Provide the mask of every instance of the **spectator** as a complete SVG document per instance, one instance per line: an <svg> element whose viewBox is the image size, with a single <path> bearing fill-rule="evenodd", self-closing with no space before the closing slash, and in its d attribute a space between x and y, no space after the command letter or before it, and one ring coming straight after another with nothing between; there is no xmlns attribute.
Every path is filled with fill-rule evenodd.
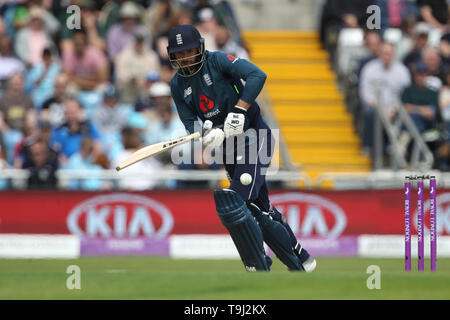
<svg viewBox="0 0 450 320"><path fill-rule="evenodd" d="M438 100L438 92L428 89L425 85L425 80L428 74L429 70L426 64L422 62L418 62L413 69L413 82L410 86L406 87L401 96L401 100L404 105L406 110L410 115L420 133L423 133L427 130L434 128L436 116L439 111Z"/></svg>
<svg viewBox="0 0 450 320"><path fill-rule="evenodd" d="M334 61L334 56L337 44L337 41L339 33L342 28L353 28L364 27L368 16L366 11L369 6L374 3L374 1L368 0L362 0L358 1L350 0L327 0L323 7L320 20L320 39L323 46L326 50L330 52L331 57L331 61Z"/></svg>
<svg viewBox="0 0 450 320"><path fill-rule="evenodd" d="M174 104L171 95L170 88L167 83L162 81L158 81L152 85L148 91L148 95L149 103L148 107L142 109L140 113L143 114L146 119L149 123L149 131L154 124L160 119L157 108L159 106L169 107L173 107ZM145 140L146 143L149 143L149 140Z"/></svg>
<svg viewBox="0 0 450 320"><path fill-rule="evenodd" d="M420 16L422 20L431 26L443 32L447 32L447 26L449 13L448 10L448 5L446 0L417 0L417 4L420 10Z"/></svg>
<svg viewBox="0 0 450 320"><path fill-rule="evenodd" d="M48 99L52 94L55 84L55 80L61 70L60 62L55 61L50 50L47 47L43 52L43 57L42 62L35 65L29 70L26 76L26 82L25 87L26 91L31 97L37 110L41 110L42 105L44 101Z"/></svg>
<svg viewBox="0 0 450 320"><path fill-rule="evenodd" d="M243 41L239 25L232 7L229 1L223 0L218 0L216 1L208 1L212 8L220 26L224 26L230 31L231 37L238 45L246 47Z"/></svg>
<svg viewBox="0 0 450 320"><path fill-rule="evenodd" d="M219 27L218 21L214 14L214 11L209 7L205 7L198 11L198 23L195 25L201 35L205 40L205 49L211 51L217 51L217 46L215 36Z"/></svg>
<svg viewBox="0 0 450 320"><path fill-rule="evenodd" d="M113 85L109 85L104 93L103 102L101 106L95 110L93 118L93 123L98 129L101 134L112 134L116 133L120 134L121 130L126 124L128 114L129 110L123 105L119 104L119 94L117 90Z"/></svg>
<svg viewBox="0 0 450 320"><path fill-rule="evenodd" d="M408 6L408 0L377 0L376 3L381 9L381 18L382 32L387 28L398 28L401 26L403 18L407 14Z"/></svg>
<svg viewBox="0 0 450 320"><path fill-rule="evenodd" d="M218 50L222 52L227 53L240 58L249 60L249 57L247 51L231 38L231 34L229 30L225 27L219 26L215 35L215 41L217 45Z"/></svg>
<svg viewBox="0 0 450 320"><path fill-rule="evenodd" d="M428 25L422 22L420 22L415 25L414 30L413 46L410 52L406 54L403 60L404 65L405 65L411 70L412 66L420 60L422 59L422 51L426 48L428 41L430 29Z"/></svg>
<svg viewBox="0 0 450 320"><path fill-rule="evenodd" d="M138 33L142 35L145 47L150 48L152 39L150 34L146 28L140 23L140 8L134 3L130 1L127 1L122 4L119 12L120 22L112 26L107 33L107 50L109 58L114 61L117 55L128 45L133 42L135 33Z"/></svg>
<svg viewBox="0 0 450 320"><path fill-rule="evenodd" d="M23 168L28 170L30 174L28 181L28 189L55 189L57 186L56 170L58 169L58 163L57 159L54 155L48 148L44 142L38 141L30 146L30 156L31 162Z"/></svg>
<svg viewBox="0 0 450 320"><path fill-rule="evenodd" d="M22 168L31 166L31 153L30 146L37 142L41 142L45 144L49 150L49 152L53 156L57 157L57 153L50 145L50 139L52 128L49 122L45 121L38 121L37 127L34 123L26 125L25 132L25 137L16 145L14 153L14 168Z"/></svg>
<svg viewBox="0 0 450 320"><path fill-rule="evenodd" d="M443 66L444 69L447 69L450 65L450 33L445 33L441 38L439 44L439 52Z"/></svg>
<svg viewBox="0 0 450 320"><path fill-rule="evenodd" d="M169 30L173 27L177 26L178 25L193 24L192 17L192 12L182 8L178 8L175 12L172 17ZM158 35L165 34L169 31L168 30L164 30L164 31L159 33Z"/></svg>
<svg viewBox="0 0 450 320"><path fill-rule="evenodd" d="M150 174L161 170L161 163L154 157L150 157L133 165L128 168L127 175L122 175L118 182L119 188L126 190L147 190L155 188L159 184L158 180L149 178L148 176L143 177L139 177L143 172ZM131 154L143 146L143 142L140 137L140 129L130 126L126 126L122 131L122 139L124 147L124 150L114 159L112 167L114 168L123 161L127 159Z"/></svg>
<svg viewBox="0 0 450 320"><path fill-rule="evenodd" d="M146 76L146 80L144 84L144 88L140 93L140 95L134 106L136 111L140 112L146 109L150 109L153 107L153 103L149 94L149 91L152 85L159 81L160 81L160 74L157 72L149 72Z"/></svg>
<svg viewBox="0 0 450 320"><path fill-rule="evenodd" d="M403 61L407 55L412 51L414 47L415 29L417 21L417 17L412 14L407 14L402 21L400 28L401 33L401 37L396 43L396 50L398 59Z"/></svg>
<svg viewBox="0 0 450 320"><path fill-rule="evenodd" d="M140 32L136 32L134 39L116 58L116 77L117 85L119 89L122 102L134 104L139 97L139 93L145 89L146 75L151 72L158 72L159 74L160 68L159 59L157 55L150 47L145 44L145 34Z"/></svg>
<svg viewBox="0 0 450 320"><path fill-rule="evenodd" d="M446 70L446 75L444 84L440 91L439 96L439 103L440 113L442 117L444 124L444 140L442 145L438 148L437 152L439 169L448 171L450 168L450 72L448 68Z"/></svg>
<svg viewBox="0 0 450 320"><path fill-rule="evenodd" d="M102 6L98 15L97 23L102 34L106 34L109 29L115 24L116 24L119 19L119 13L121 4L125 0L105 0Z"/></svg>
<svg viewBox="0 0 450 320"><path fill-rule="evenodd" d="M14 45L15 51L19 58L29 67L42 62L43 52L45 48L49 48L53 49L55 45L49 34L44 30L44 20L45 10L39 7L35 6L30 9L29 16L29 22L27 26L18 31L16 36Z"/></svg>
<svg viewBox="0 0 450 320"><path fill-rule="evenodd" d="M176 71L171 65L169 61L169 57L167 52L168 40L168 34L163 34L158 37L155 42L156 48L156 53L158 54L160 61L160 80L169 83L173 77Z"/></svg>
<svg viewBox="0 0 450 320"><path fill-rule="evenodd" d="M0 131L2 131L5 141L8 162L12 164L12 151L15 146L22 138L25 125L28 121L32 122L34 118L34 106L32 101L24 92L24 82L23 75L19 73L15 73L10 79L8 83L8 88L6 92L0 100Z"/></svg>
<svg viewBox="0 0 450 320"><path fill-rule="evenodd" d="M357 73L357 78L359 79L361 72L362 68L369 62L377 58L380 50L380 46L382 41L381 35L376 31L370 30L364 34L364 45L366 52L365 56L360 61L356 71Z"/></svg>
<svg viewBox="0 0 450 320"><path fill-rule="evenodd" d="M365 152L369 151L373 144L373 127L375 112L375 108L381 108L382 111L391 121L394 117L400 101L400 96L404 88L411 84L410 75L407 68L401 63L394 60L395 51L394 46L390 43L383 42L380 48L379 58L374 59L365 65L361 72L360 85L359 90L360 100L362 104L364 121L363 138L363 145Z"/></svg>
<svg viewBox="0 0 450 320"><path fill-rule="evenodd" d="M93 0L77 0L75 4L79 6L81 12L81 16L80 20L81 24L81 28L85 31L87 45L92 46L103 52L106 48L105 36L97 20L97 11L96 2ZM70 18L69 14L72 15L72 13L67 12L67 7L73 3L69 3L63 7L65 8L60 8L60 18L62 26L60 48L63 55L68 50L73 50L74 43L73 38L77 33L68 28L67 22Z"/></svg>
<svg viewBox="0 0 450 320"><path fill-rule="evenodd" d="M25 66L21 60L14 56L12 50L11 41L9 37L5 36L1 36L0 39L0 80L2 92L5 89L6 85L5 85L8 80L13 74L17 73L21 73L25 71Z"/></svg>
<svg viewBox="0 0 450 320"><path fill-rule="evenodd" d="M43 102L39 117L42 120L49 121L52 127L55 128L61 126L65 121L63 101L67 98L68 77L66 73L61 73L56 76L53 91L53 95Z"/></svg>
<svg viewBox="0 0 450 320"><path fill-rule="evenodd" d="M64 72L66 72L69 78L69 83L77 89L91 91L97 89L107 81L109 72L109 65L104 53L94 46L88 44L86 33L82 29L76 31L73 37L73 48L63 52L63 60L62 64Z"/></svg>
<svg viewBox="0 0 450 320"><path fill-rule="evenodd" d="M93 115L93 123L98 129L101 136L102 144L103 148L110 159L114 158L117 152L121 150L121 141L120 132L127 123L128 116L131 111L128 107L119 103L119 94L114 86L110 85L105 91L102 105L97 109L95 111Z"/></svg>
<svg viewBox="0 0 450 320"><path fill-rule="evenodd" d="M186 134L186 132L175 110L173 101L171 97L170 86L163 82L158 82L153 85L149 91L154 107L155 118L152 118L147 115L147 119L149 120L149 125L145 137L146 144L152 144L163 141L177 138Z"/></svg>
<svg viewBox="0 0 450 320"><path fill-rule="evenodd" d="M152 37L155 39L161 35L167 33L171 29L173 21L176 17L178 10L177 6L172 1L168 0L159 0L154 2L149 8L145 10L143 17L143 23L151 33Z"/></svg>
<svg viewBox="0 0 450 320"><path fill-rule="evenodd" d="M69 159L67 163L60 169L65 170L81 170L85 171L87 176L92 172L93 173L101 171L102 167L96 163L95 158L94 148L94 144L93 140L85 136L81 141L80 150L72 155ZM111 183L107 181L103 181L97 178L86 178L80 179L71 179L68 184L68 189L77 190L87 190L91 191L105 189L109 189L112 187Z"/></svg>
<svg viewBox="0 0 450 320"><path fill-rule="evenodd" d="M61 126L53 130L51 140L51 146L61 154L60 163L63 164L75 153L80 151L81 141L84 137L89 137L93 139L94 143L94 151L96 155L101 154L101 146L100 135L97 129L90 121L83 118L82 108L79 101L73 98L69 98L64 101L65 114L66 122Z"/></svg>
<svg viewBox="0 0 450 320"><path fill-rule="evenodd" d="M433 89L438 92L441 87L445 77L443 74L443 68L440 56L437 49L430 47L428 47L423 50L422 55L422 60L426 65L428 69L428 76L425 81L427 86L428 87Z"/></svg>

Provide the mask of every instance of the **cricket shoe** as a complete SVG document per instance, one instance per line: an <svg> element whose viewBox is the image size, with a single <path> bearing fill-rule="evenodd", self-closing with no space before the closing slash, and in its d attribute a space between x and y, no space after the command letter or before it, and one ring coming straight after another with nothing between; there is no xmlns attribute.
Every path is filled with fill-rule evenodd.
<svg viewBox="0 0 450 320"><path fill-rule="evenodd" d="M317 265L317 263L315 259L311 256L306 260L306 261L302 263L302 265L305 271L309 273L314 271Z"/></svg>

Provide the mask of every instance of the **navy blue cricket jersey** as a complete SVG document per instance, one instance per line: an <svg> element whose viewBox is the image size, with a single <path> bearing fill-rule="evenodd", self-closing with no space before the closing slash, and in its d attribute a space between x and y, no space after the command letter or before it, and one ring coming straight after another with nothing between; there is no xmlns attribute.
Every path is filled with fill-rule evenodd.
<svg viewBox="0 0 450 320"><path fill-rule="evenodd" d="M202 121L211 120L214 126L224 125L223 124L227 115L232 109L240 98L251 105L247 112L250 122L250 128L257 128L262 119L259 107L255 101L263 87L267 76L263 71L249 61L219 52L213 52L205 51L206 57L201 70L192 76L184 77L177 73L170 82L172 96L176 105L178 112L180 118L186 128L190 133L194 133L194 123L199 117ZM245 86L242 85L241 79L245 81Z"/></svg>

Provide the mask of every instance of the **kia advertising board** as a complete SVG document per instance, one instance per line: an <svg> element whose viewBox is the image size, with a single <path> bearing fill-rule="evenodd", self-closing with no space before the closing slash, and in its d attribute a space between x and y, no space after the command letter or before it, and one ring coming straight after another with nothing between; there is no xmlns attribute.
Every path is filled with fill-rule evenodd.
<svg viewBox="0 0 450 320"><path fill-rule="evenodd" d="M72 234L90 238L101 237L111 237L118 238L143 236L156 239L178 234L226 234L227 232L216 215L211 191L161 191L133 193L48 192L44 191L14 192L0 192L0 233L61 234ZM400 190L378 190L376 191L354 191L308 192L301 191L275 192L271 194L272 203L286 215L293 230L298 236L307 237L313 236L326 237L367 234L402 234L404 221L403 216L403 198ZM437 196L438 210L438 235L450 235L450 192L443 190ZM429 201L425 202L426 228L428 225ZM413 215L417 206L413 202ZM413 232L417 231L413 223Z"/></svg>

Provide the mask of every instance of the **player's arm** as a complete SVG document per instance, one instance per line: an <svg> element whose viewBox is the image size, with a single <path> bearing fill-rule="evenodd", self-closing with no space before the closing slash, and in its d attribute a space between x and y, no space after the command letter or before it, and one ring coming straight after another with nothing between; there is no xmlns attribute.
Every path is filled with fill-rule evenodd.
<svg viewBox="0 0 450 320"><path fill-rule="evenodd" d="M262 70L252 63L247 60L238 58L233 56L218 52L216 55L216 66L221 73L231 76L232 78L245 80L245 87L239 100L236 105L247 110L256 99L263 87L267 76Z"/></svg>
<svg viewBox="0 0 450 320"><path fill-rule="evenodd" d="M194 133L195 129L194 128L194 124L198 117L191 108L184 100L180 95L180 89L176 87L178 86L172 82L170 85L171 89L171 93L177 109L179 117L186 129L190 134Z"/></svg>
<svg viewBox="0 0 450 320"><path fill-rule="evenodd" d="M245 86L238 101L226 118L224 126L225 137L242 134L247 129L249 122L247 111L260 93L267 77L265 73L255 65L249 61L221 53L216 53L216 66L221 73L234 79L242 79L246 81Z"/></svg>

